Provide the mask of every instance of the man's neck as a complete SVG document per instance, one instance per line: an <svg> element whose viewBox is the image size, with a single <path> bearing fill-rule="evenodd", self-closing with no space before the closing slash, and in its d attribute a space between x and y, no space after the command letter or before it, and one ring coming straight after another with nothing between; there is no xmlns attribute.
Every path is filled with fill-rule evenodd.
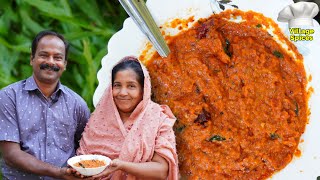
<svg viewBox="0 0 320 180"><path fill-rule="evenodd" d="M48 84L50 83L43 83L39 81L36 78L35 81L38 87L42 93L46 98L48 98L53 94L57 87L58 81L54 83Z"/></svg>

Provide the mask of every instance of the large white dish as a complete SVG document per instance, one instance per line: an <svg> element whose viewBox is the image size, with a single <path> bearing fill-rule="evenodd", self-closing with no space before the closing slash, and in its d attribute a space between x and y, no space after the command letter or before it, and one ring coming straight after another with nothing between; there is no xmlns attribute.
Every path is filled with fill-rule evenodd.
<svg viewBox="0 0 320 180"><path fill-rule="evenodd" d="M312 28L315 29L314 40L310 42L301 42L295 43L299 50L304 56L305 67L308 73L312 75L312 82L309 84L313 87L314 92L309 101L311 113L310 119L302 138L305 141L299 144L299 148L302 152L302 156L298 158L294 158L291 163L287 165L284 169L272 176L270 179L275 180L292 179L290 180L311 179L316 179L320 174L320 98L320 74L319 61L317 62L316 58L319 59L320 55L320 28L318 23L314 21L315 26ZM142 34L130 17L124 21L123 29L113 35L108 44L108 54L101 60L102 66L97 75L99 83L93 98L95 106L101 97L107 85L110 78L108 75L112 68L122 57L130 55L140 56L139 55L148 41L146 37ZM158 25L161 25L175 18L185 18L194 15L195 19L203 17L207 17L212 14L212 11L209 0L148 0L147 5ZM290 0L235 0L231 4L237 4L240 10L253 10L262 13L266 16L271 18L278 23L285 33L288 34L288 28L287 23L283 23L277 22L278 13L286 6L294 2Z"/></svg>
<svg viewBox="0 0 320 180"><path fill-rule="evenodd" d="M83 155L75 156L67 160L69 161L67 161L68 165L69 165L76 170L81 174L85 176L91 176L96 175L100 173L110 164L111 160L111 159L105 156L101 155L94 155L88 154L90 155ZM75 164L83 160L99 160L104 162L105 164L106 165L94 168L87 168L79 167L75 166Z"/></svg>

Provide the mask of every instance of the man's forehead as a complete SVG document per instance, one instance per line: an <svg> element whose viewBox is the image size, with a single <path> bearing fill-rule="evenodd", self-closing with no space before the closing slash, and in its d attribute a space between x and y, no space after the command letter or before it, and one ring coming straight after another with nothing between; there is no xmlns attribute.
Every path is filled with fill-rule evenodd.
<svg viewBox="0 0 320 180"><path fill-rule="evenodd" d="M54 44L58 46L63 46L65 49L65 45L63 41L63 39L62 41L59 37L51 35L48 35L43 37L39 40L38 45L38 46L42 44Z"/></svg>
<svg viewBox="0 0 320 180"><path fill-rule="evenodd" d="M63 41L59 38L55 36L46 36L42 38L41 38L38 44L37 48L37 52L46 52L54 50L64 54L65 52L65 45Z"/></svg>
<svg viewBox="0 0 320 180"><path fill-rule="evenodd" d="M39 54L48 54L52 52L57 55L64 55L64 52L58 51L52 51L48 49L40 49L36 52Z"/></svg>

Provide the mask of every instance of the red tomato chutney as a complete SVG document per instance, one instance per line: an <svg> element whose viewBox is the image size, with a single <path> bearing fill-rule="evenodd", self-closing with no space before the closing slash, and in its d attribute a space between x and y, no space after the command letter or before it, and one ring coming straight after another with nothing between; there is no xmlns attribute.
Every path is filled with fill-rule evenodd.
<svg viewBox="0 0 320 180"><path fill-rule="evenodd" d="M195 22L194 26L172 38L169 43L171 54L166 58L162 58L156 53L145 63L150 73L152 82L153 100L159 103L169 105L178 119L174 127L177 140L177 148L179 159L179 169L183 179L266 179L276 172L284 168L292 159L297 149L300 138L304 131L308 119L307 92L306 88L307 80L302 56L294 45L284 37L279 28L271 19L252 11L244 12L238 11L227 11ZM274 35L285 41L294 56L276 42L272 36L262 27L271 27L275 28ZM246 21L239 23L227 21L232 16L242 16Z"/></svg>

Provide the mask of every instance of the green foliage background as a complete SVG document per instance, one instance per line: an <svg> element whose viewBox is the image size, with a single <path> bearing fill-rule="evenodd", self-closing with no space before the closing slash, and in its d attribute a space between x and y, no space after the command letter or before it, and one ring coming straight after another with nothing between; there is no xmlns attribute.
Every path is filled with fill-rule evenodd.
<svg viewBox="0 0 320 180"><path fill-rule="evenodd" d="M31 43L36 34L41 31L47 29L56 31L64 35L71 45L67 69L61 77L61 82L81 95L86 101L92 112L93 109L92 96L98 84L96 76L97 72L100 68L100 62L103 56L107 54L107 43L110 37L116 32L122 28L122 24L127 15L117 0L53 0L49 1L39 0L0 0L0 89L12 83L29 77L32 73L32 69L29 62L30 58Z"/></svg>

